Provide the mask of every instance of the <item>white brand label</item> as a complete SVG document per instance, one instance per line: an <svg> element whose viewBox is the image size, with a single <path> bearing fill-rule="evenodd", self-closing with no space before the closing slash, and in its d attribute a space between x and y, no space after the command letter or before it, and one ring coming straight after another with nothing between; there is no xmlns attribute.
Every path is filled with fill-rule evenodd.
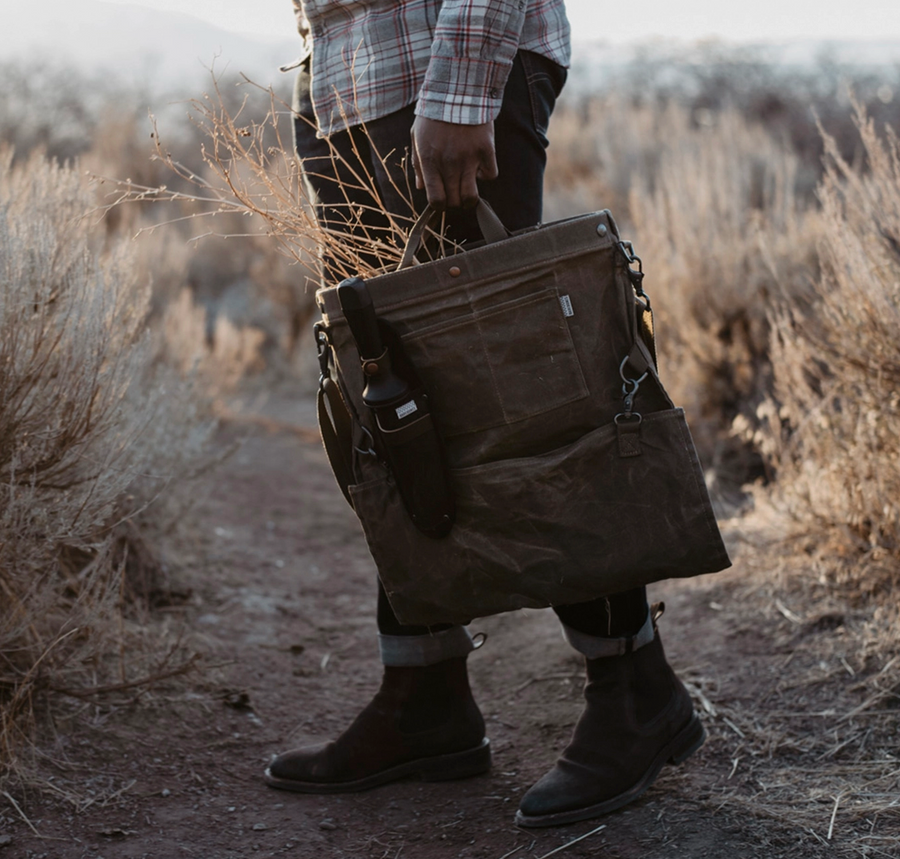
<svg viewBox="0 0 900 859"><path fill-rule="evenodd" d="M402 419L414 413L417 409L416 402L412 400L395 409L398 419Z"/></svg>
<svg viewBox="0 0 900 859"><path fill-rule="evenodd" d="M559 300L565 317L571 317L575 315L570 297L568 294L559 296Z"/></svg>

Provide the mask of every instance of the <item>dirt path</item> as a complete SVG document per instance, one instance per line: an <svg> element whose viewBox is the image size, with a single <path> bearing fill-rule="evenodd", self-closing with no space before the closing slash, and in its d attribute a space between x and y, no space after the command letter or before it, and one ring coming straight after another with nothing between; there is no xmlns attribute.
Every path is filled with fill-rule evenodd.
<svg viewBox="0 0 900 859"><path fill-rule="evenodd" d="M525 831L512 825L518 798L552 762L564 744L580 711L580 663L562 641L552 612L530 611L478 621L471 628L488 633L487 644L469 658L474 690L488 723L495 758L491 774L458 783L403 782L360 795L321 797L275 792L263 785L261 772L274 751L334 735L346 725L377 687L373 571L358 525L337 491L320 448L301 428L314 426L311 401L280 397L265 407L269 428L259 427L217 474L214 490L196 506L167 554L196 592L188 614L217 667L195 692L152 693L141 709L97 711L90 731L65 738L50 753L71 763L56 775L57 782L88 800L83 811L38 795L27 797L30 822L43 837L39 839L0 796L1 859L100 857L377 857L383 859L542 857L602 825L606 827L555 854L566 859L599 855L613 859L804 857L829 851L787 821L752 817L728 800L750 777L734 759L741 728L707 712L710 742L677 771L669 767L639 803L606 819L551 830ZM657 586L650 595L669 604L660 628L672 663L718 713L722 707L752 707L777 684L784 656L771 632L735 625L728 594L742 571L738 568L717 577ZM221 431L224 444L246 431L247 423L236 423Z"/></svg>

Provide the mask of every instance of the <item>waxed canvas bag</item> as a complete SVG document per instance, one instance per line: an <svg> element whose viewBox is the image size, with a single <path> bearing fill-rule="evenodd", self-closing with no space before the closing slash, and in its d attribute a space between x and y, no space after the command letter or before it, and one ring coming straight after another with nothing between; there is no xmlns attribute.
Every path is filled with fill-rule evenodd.
<svg viewBox="0 0 900 859"><path fill-rule="evenodd" d="M361 395L367 380L335 286L316 293L322 319L317 328L322 378L319 400L320 428L336 477L361 522L382 583L398 618L405 624L466 623L475 617L522 608L577 603L667 578L716 572L730 565L710 503L699 462L682 410L674 407L658 377L650 304L643 289L641 264L605 210L509 234L484 203L477 211L485 242L437 261L411 264L430 216L427 211L413 230L402 267L365 282L378 317L393 333L426 391L430 410L443 444L456 518L445 537L427 536L414 525L378 439L378 428Z"/></svg>

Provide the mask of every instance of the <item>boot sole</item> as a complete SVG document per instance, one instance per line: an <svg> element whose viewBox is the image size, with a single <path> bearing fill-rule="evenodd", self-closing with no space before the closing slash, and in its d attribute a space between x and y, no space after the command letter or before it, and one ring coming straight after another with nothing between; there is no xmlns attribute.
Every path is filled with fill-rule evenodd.
<svg viewBox="0 0 900 859"><path fill-rule="evenodd" d="M527 828L537 828L563 825L601 816L616 810L634 801L649 789L666 763L676 765L682 763L702 746L706 739L705 729L695 713L686 726L658 754L639 781L629 789L618 795L602 802L586 807L549 814L530 816L517 811L515 819L516 825Z"/></svg>
<svg viewBox="0 0 900 859"><path fill-rule="evenodd" d="M275 777L267 767L264 775L266 783L273 788L309 794L328 794L361 792L385 784L407 778L418 777L425 781L435 782L465 778L481 774L491 768L491 753L489 740L485 737L478 747L455 753L413 760L354 781L331 783L309 782Z"/></svg>

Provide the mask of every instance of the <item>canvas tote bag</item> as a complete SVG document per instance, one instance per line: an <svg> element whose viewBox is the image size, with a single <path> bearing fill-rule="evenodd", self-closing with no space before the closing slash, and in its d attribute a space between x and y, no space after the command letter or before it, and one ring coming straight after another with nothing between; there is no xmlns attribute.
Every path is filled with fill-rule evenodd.
<svg viewBox="0 0 900 859"><path fill-rule="evenodd" d="M578 603L663 579L720 571L730 565L713 513L698 458L682 410L673 406L658 376L649 299L643 289L641 263L619 233L612 215L604 210L509 234L485 203L477 211L485 242L437 261L412 264L432 214L427 210L412 232L401 267L365 282L381 325L392 333L423 387L442 445L456 516L444 537L427 536L415 526L401 496L372 412L361 399L366 377L335 286L319 290L316 297L323 318L316 328L322 376L318 410L323 438L338 481L360 520L379 575L397 617L404 624L465 623L476 617L522 608Z"/></svg>

